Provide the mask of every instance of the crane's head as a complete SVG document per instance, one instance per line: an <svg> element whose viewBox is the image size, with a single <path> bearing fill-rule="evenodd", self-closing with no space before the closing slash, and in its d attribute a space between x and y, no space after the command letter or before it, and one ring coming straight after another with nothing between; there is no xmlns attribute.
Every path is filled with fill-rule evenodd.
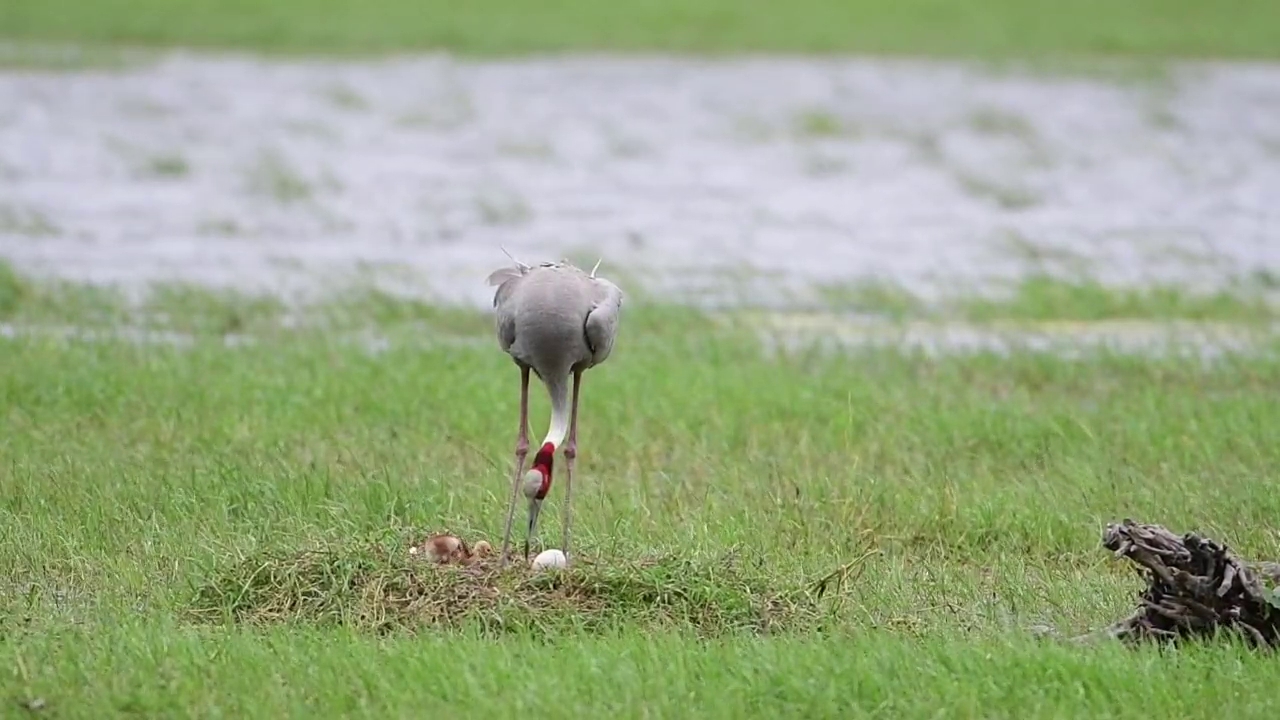
<svg viewBox="0 0 1280 720"><path fill-rule="evenodd" d="M522 492L529 501L529 514L528 527L524 546L526 560L529 553L529 539L534 535L541 506L551 486L553 461L555 446L547 441L536 454L532 467L525 473L522 483Z"/></svg>

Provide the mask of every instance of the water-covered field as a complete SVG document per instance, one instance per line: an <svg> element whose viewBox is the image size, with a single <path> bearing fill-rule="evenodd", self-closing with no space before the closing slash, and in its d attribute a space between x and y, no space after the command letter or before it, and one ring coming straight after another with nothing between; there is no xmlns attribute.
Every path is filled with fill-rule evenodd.
<svg viewBox="0 0 1280 720"><path fill-rule="evenodd" d="M483 61L434 56L374 61L286 61L176 53L109 70L0 72L0 252L21 270L103 282L190 281L258 290L348 273L357 267L443 300L487 305L486 272L504 261L499 245L521 258L604 258L605 270L714 302L815 302L815 287L873 281L927 296L969 285L979 290L1044 269L1118 282L1169 281L1205 287L1280 269L1280 65L1191 63L1143 73L1102 63L1093 72L1055 73L936 61L570 57L566 59Z"/></svg>

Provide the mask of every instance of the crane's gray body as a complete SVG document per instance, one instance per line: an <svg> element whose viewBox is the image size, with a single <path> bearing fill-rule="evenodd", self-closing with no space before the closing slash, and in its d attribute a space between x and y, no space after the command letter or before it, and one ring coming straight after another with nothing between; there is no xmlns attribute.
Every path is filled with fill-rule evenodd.
<svg viewBox="0 0 1280 720"><path fill-rule="evenodd" d="M562 378L602 363L609 357L615 340L623 297L621 290L609 280L596 277L566 262L501 268L489 276L489 285L497 285L494 299L496 331L500 346L518 363L532 368L544 382Z"/></svg>

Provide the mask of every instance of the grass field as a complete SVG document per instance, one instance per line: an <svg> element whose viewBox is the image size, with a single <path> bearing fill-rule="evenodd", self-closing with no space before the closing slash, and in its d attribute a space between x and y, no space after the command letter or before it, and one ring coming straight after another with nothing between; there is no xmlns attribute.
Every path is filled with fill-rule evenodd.
<svg viewBox="0 0 1280 720"><path fill-rule="evenodd" d="M641 301L629 308L617 354L585 383L575 538L585 564L558 589L507 583L507 601L478 600L446 614L430 604L407 605L378 583L447 591L451 582L413 568L403 553L411 539L438 528L498 540L516 412L518 373L493 342L485 315L382 299L335 303L315 317L342 332L287 328L253 301L171 289L148 306L160 326L194 333L187 347L19 336L5 340L2 495L3 662L8 709L35 701L59 718L117 714L268 717L309 713L404 717L438 712L477 718L603 711L628 717L777 715L1027 717L1265 714L1276 701L1256 691L1275 673L1268 660L1225 645L1172 653L1070 648L1033 638L1031 627L1047 624L1068 635L1109 623L1131 608L1139 581L1098 546L1101 526L1126 515L1219 536L1249 556L1280 556L1276 532L1280 365L1273 351L1205 362L1095 354L1076 361L1029 353L928 358L890 350L764 356L751 327ZM108 295L48 289L10 274L4 315L12 320L103 327L139 324ZM559 544L559 495L552 493L541 541ZM849 577L814 600L812 583L848 563ZM385 340L376 351L349 333L361 322ZM534 436L545 431L546 398L534 395ZM253 342L228 347L222 336L232 328Z"/></svg>
<svg viewBox="0 0 1280 720"><path fill-rule="evenodd" d="M1153 58L1184 57L1275 57L1280 54L1280 6L1268 0L1235 0L1219 3L1202 0L903 0L799 0L781 5L755 0L633 0L613 4L584 0L549 0L535 5L515 0L480 0L464 3L435 0L318 1L284 0L96 0L8 0L0 9L0 37L19 40L170 45L294 52L379 52L434 49L480 54L575 51L784 52L838 52L987 57L1117 55Z"/></svg>
<svg viewBox="0 0 1280 720"><path fill-rule="evenodd" d="M891 284L832 286L822 294L829 310L913 320L978 324L1202 321L1259 335L1253 350L1211 359L1087 350L1069 357L1033 351L942 353L762 343L758 316L676 308L631 287L617 349L585 379L574 522L578 566L562 576L527 577L520 569L485 583L410 562L408 544L438 529L499 543L518 406L518 370L498 348L487 314L354 289L300 312L279 301L172 284L136 305L108 289L30 279L0 261L0 717L788 717L1275 717L1275 660L1226 642L1163 650L1065 644L1039 635L1044 625L1067 637L1106 625L1132 610L1143 581L1099 546L1103 526L1126 517L1204 533L1253 558L1279 558L1280 340L1265 331L1280 318L1271 274L1205 295L1172 285L1122 290L1091 281L1028 277L1004 298L957 297L936 307ZM1266 0L1073 0L798 0L780 7L754 1L504 2L128 0L8 0L0 5L0 41L75 43L92 66L123 44L330 54L440 49L480 55L575 51L867 53L987 58L1273 58L1280 54L1280 4ZM559 546L562 476L545 507L538 546ZM22 219L9 241L36 244L55 229ZM531 436L545 433L548 401L534 385ZM27 68L20 53L0 56L0 67Z"/></svg>

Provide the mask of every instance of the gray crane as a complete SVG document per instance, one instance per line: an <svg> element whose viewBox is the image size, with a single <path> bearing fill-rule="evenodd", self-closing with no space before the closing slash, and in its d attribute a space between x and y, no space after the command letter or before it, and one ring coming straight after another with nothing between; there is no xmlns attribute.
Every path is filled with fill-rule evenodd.
<svg viewBox="0 0 1280 720"><path fill-rule="evenodd" d="M494 298L497 337L502 350L509 354L521 371L520 419L515 452L515 469L501 555L502 567L508 563L513 519L517 497L521 490L529 502L529 516L524 548L527 561L530 539L535 531L541 506L551 486L554 453L562 447L565 459L565 494L562 514L563 552L568 560L571 522L571 488L577 448L577 420L580 384L585 370L604 362L613 350L624 294L615 284L596 275L600 262L588 273L566 261L529 266L508 255L516 266L501 268L488 275L488 285L497 287ZM527 474L523 470L528 451L528 398L530 369L535 372L548 391L552 408L549 430ZM568 394L572 376L572 399Z"/></svg>

